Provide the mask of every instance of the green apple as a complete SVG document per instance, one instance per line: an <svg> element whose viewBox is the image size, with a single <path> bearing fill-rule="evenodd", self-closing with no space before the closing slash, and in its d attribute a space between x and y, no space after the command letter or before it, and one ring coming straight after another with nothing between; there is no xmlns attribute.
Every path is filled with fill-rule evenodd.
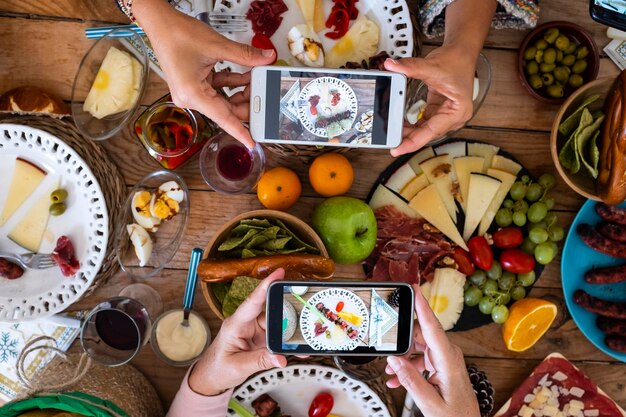
<svg viewBox="0 0 626 417"><path fill-rule="evenodd" d="M368 257L375 247L377 239L377 222L373 211L366 203L358 199L349 197L332 197L324 201L315 208L312 218L312 225L323 241L332 259L339 264L350 264L362 261Z"/></svg>

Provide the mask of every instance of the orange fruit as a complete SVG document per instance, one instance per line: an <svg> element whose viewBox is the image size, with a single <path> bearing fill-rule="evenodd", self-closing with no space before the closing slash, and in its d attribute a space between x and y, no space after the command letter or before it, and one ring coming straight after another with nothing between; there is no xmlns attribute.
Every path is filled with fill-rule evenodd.
<svg viewBox="0 0 626 417"><path fill-rule="evenodd" d="M543 335L549 328L556 317L557 313L557 308L555 304L545 300L534 298L526 298L516 301L510 308L510 313L508 318L502 328L503 339L507 348L512 351L517 352L522 352L532 347Z"/></svg>
<svg viewBox="0 0 626 417"><path fill-rule="evenodd" d="M266 208L276 210L285 210L292 206L299 198L301 194L301 183L296 173L288 168L282 167L276 167L264 173L259 181L257 185L257 196L259 200Z"/></svg>
<svg viewBox="0 0 626 417"><path fill-rule="evenodd" d="M348 192L353 182L354 176L353 168L347 158L339 153L329 152L316 157L309 168L309 180L314 190L319 194L323 196L330 197L344 194Z"/></svg>

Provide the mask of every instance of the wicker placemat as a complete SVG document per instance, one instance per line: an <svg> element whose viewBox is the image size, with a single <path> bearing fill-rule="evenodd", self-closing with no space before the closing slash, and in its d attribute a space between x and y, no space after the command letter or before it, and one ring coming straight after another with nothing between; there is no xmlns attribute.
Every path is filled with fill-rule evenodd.
<svg viewBox="0 0 626 417"><path fill-rule="evenodd" d="M103 263L91 286L83 295L84 298L89 295L118 271L119 265L116 258L114 248L114 240L115 226L119 220L126 193L125 183L117 167L101 145L95 142L82 137L72 122L47 116L28 116L6 115L0 114L0 123L9 123L25 125L45 131L57 137L73 148L87 164L98 181L104 196L109 216L109 238Z"/></svg>
<svg viewBox="0 0 626 417"><path fill-rule="evenodd" d="M398 417L398 412L389 388L386 386L384 377L382 376L375 379L365 382L381 399L386 405L391 417ZM301 359L291 355L288 360L289 365L299 364L310 365L318 365L325 366L337 369L337 367L332 359L328 357L315 356L304 359Z"/></svg>

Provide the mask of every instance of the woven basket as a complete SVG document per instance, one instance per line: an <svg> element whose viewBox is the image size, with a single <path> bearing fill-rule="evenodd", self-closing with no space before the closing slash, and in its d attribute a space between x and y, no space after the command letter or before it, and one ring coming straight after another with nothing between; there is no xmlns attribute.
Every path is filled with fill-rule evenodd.
<svg viewBox="0 0 626 417"><path fill-rule="evenodd" d="M104 283L118 271L119 265L115 256L114 241L115 225L119 222L126 192L125 183L117 167L102 147L94 141L83 138L71 121L45 116L19 116L7 114L0 114L0 123L9 123L25 125L45 131L57 137L73 148L87 164L98 181L104 196L109 215L109 238L106 250L106 254L99 272L88 290L84 293L83 297L90 295L95 289Z"/></svg>

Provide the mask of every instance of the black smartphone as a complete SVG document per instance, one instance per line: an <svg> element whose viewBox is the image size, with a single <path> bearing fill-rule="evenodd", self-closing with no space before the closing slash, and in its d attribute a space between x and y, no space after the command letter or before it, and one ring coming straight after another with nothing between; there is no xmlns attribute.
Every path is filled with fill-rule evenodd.
<svg viewBox="0 0 626 417"><path fill-rule="evenodd" d="M278 354L332 355L362 355L367 356L400 355L407 353L412 345L414 310L414 292L411 286L403 283L361 282L281 282L273 282L268 290L266 309L266 333L268 350Z"/></svg>
<svg viewBox="0 0 626 417"><path fill-rule="evenodd" d="M592 19L605 25L626 31L626 0L590 0L589 7L589 11Z"/></svg>

